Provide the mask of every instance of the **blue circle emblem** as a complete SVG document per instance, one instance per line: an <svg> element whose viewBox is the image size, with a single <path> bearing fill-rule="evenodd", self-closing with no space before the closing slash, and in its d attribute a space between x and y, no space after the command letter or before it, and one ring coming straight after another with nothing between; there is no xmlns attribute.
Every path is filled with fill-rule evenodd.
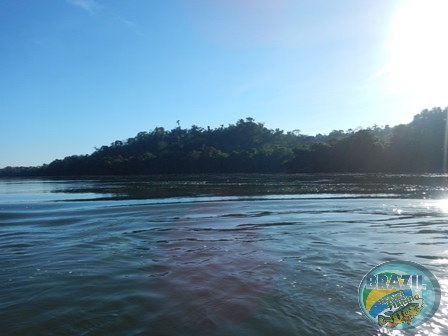
<svg viewBox="0 0 448 336"><path fill-rule="evenodd" d="M360 306L364 314L373 322L383 328L398 329L402 330L416 327L428 321L437 311L440 303L441 295L440 285L436 278L428 269L421 265L410 261L389 261L375 267L366 274L362 280L359 287L358 297Z"/></svg>

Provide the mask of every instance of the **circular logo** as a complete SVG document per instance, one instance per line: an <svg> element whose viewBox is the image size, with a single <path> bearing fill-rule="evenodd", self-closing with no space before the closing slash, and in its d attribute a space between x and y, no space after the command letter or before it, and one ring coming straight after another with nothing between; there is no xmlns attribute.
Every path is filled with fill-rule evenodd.
<svg viewBox="0 0 448 336"><path fill-rule="evenodd" d="M420 264L408 261L391 261L379 265L375 267L366 274L360 283L358 297L360 306L364 314L373 322L383 328L404 329L408 329L416 327L422 324L428 320L434 315L438 308L440 303L441 293L440 286L436 278L430 271Z"/></svg>

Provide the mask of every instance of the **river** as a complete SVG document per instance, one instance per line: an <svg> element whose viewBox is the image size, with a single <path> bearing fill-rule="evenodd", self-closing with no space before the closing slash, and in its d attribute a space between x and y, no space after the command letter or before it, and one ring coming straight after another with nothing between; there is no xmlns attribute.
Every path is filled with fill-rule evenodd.
<svg viewBox="0 0 448 336"><path fill-rule="evenodd" d="M0 179L0 323L2 335L318 335L448 335L448 175L229 175L197 176L189 175L121 178L49 179ZM400 331L380 328L363 316L358 301L358 286L365 274L376 265L391 260L409 260L425 266L437 277L442 289L442 300L438 311L430 321L412 330Z"/></svg>

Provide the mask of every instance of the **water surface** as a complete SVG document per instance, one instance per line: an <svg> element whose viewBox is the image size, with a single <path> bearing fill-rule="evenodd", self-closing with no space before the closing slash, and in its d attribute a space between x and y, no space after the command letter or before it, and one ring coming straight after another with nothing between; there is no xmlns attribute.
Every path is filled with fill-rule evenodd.
<svg viewBox="0 0 448 336"><path fill-rule="evenodd" d="M368 175L219 175L89 179L0 179L0 323L3 335L375 335L405 335L448 334L447 302L448 268L448 180L446 176ZM442 286L442 302L436 315L424 325L405 333L379 328L362 316L357 297L358 285L364 275L377 264L392 260L410 260L424 265L435 274Z"/></svg>

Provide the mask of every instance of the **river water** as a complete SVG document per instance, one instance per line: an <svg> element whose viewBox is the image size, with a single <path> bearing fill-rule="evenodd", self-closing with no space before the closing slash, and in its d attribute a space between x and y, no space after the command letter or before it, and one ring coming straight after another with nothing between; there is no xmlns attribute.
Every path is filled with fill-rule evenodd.
<svg viewBox="0 0 448 336"><path fill-rule="evenodd" d="M448 335L448 177L437 175L414 176L404 175L217 175L87 179L0 179L0 325L2 335L431 335ZM358 301L358 286L365 274L376 265L391 260L408 260L424 265L437 277L442 288L442 299L438 312L425 324L407 332L380 328L363 316Z"/></svg>

